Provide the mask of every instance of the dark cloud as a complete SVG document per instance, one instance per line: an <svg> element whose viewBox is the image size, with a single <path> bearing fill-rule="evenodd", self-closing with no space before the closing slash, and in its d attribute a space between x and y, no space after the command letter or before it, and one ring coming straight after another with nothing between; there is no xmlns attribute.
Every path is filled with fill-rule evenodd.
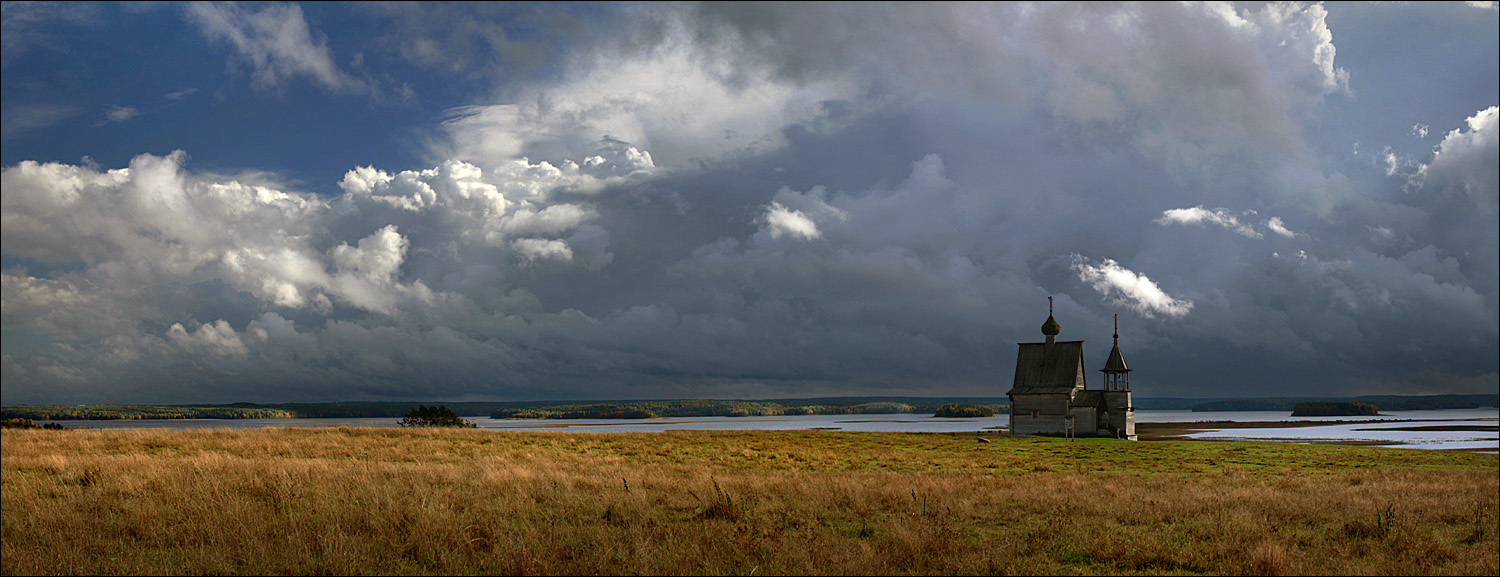
<svg viewBox="0 0 1500 577"><path fill-rule="evenodd" d="M451 111L426 167L351 166L332 197L194 171L183 154L139 156L127 169L26 162L4 169L4 255L44 266L4 271L6 402L736 397L860 394L1000 395L1008 388L1016 342L1037 340L1047 296L1054 296L1064 338L1084 339L1100 364L1116 313L1142 396L1227 396L1486 391L1498 375L1495 98L1480 107L1459 87L1428 87L1460 120L1401 118L1406 139L1414 123L1430 124L1433 147L1394 165L1351 154L1354 137L1335 126L1399 111L1359 106L1361 68L1346 68L1343 55L1369 46L1340 44L1323 6L1041 5L639 5L608 14L622 25L564 55L548 53L557 70L505 88L506 97ZM468 70L505 55L479 50L481 39L512 47L512 33L469 24L439 35L448 8L417 13L398 7L391 15L413 22L383 40L415 64ZM424 60L416 47L429 36L456 51L453 59Z"/></svg>

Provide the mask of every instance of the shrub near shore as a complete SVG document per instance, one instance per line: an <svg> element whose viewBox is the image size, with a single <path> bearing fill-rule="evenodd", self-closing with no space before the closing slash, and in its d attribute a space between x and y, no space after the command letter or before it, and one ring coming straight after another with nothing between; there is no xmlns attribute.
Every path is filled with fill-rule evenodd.
<svg viewBox="0 0 1500 577"><path fill-rule="evenodd" d="M4 574L405 574L409 573L684 574L1042 573L1047 574L1195 573L1494 574L1497 568L1497 456L1340 446L1215 442L1131 443L1001 436L984 445L969 435L756 431L613 434L518 433L463 429L284 428L259 430L7 431L0 439L3 498L0 569Z"/></svg>

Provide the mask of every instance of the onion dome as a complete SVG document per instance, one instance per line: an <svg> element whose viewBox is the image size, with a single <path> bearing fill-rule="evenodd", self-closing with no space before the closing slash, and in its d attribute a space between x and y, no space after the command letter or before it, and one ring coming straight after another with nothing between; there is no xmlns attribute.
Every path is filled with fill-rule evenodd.
<svg viewBox="0 0 1500 577"><path fill-rule="evenodd" d="M1042 333L1047 336L1057 336L1060 332L1060 326L1050 313L1048 318L1041 328Z"/></svg>
<svg viewBox="0 0 1500 577"><path fill-rule="evenodd" d="M1049 343L1051 339L1060 333L1060 326L1054 318L1052 312L1052 305L1053 297L1049 296L1049 316L1045 323L1042 325L1041 330L1043 334L1049 337Z"/></svg>

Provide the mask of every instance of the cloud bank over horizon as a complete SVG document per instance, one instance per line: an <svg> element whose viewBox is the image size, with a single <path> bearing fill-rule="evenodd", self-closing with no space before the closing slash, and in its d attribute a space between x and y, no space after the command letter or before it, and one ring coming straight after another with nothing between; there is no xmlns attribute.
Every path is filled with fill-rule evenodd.
<svg viewBox="0 0 1500 577"><path fill-rule="evenodd" d="M79 27L107 34L114 20L6 7L5 160L0 177L0 315L5 329L0 364L5 403L742 398L850 395L1004 396L1014 371L1015 342L1037 342L1050 295L1066 340L1085 340L1090 371L1102 366L1116 312L1138 396L1215 397L1492 392L1500 375L1500 125L1495 11L1466 7L1185 4L723 5L716 3L413 8L205 4L109 14L182 31L216 65L152 87L155 101L71 100L47 91L44 64L84 57L60 48ZM1408 34L1445 38L1412 55L1378 50L1382 35L1411 21L1452 26L1411 26ZM37 116L58 107L98 113Z"/></svg>

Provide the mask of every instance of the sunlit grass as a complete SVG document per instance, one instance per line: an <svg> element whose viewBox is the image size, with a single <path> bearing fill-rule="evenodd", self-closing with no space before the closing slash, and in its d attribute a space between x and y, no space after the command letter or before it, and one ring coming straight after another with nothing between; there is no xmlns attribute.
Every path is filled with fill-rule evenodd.
<svg viewBox="0 0 1500 577"><path fill-rule="evenodd" d="M677 432L597 434L350 428L254 430L140 431L6 431L0 439L3 498L0 568L6 574L306 574L329 573L773 574L1182 573L1243 574L1495 574L1497 567L1497 456L1342 446L1207 442L1131 442L1001 436L986 444L964 435L798 431Z"/></svg>

